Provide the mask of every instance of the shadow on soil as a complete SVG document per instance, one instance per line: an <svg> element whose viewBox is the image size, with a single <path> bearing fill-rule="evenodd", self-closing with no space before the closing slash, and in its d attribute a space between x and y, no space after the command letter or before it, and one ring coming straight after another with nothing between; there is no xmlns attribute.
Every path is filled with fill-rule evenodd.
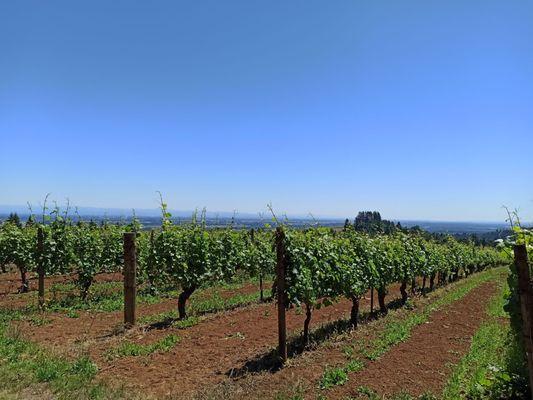
<svg viewBox="0 0 533 400"><path fill-rule="evenodd" d="M210 314L215 314L218 312L225 312L237 309L249 307L250 305L257 304L264 304L269 303L273 300L270 298L266 298L262 300L253 301L241 304L237 304L227 307L222 310L218 309L196 311L192 317L197 317ZM148 324L145 328L147 331L152 330L159 330L166 329L172 326L176 323L184 320L177 318L170 317L165 319ZM188 326L186 326L181 329L184 329Z"/></svg>
<svg viewBox="0 0 533 400"><path fill-rule="evenodd" d="M353 328L349 320L343 318L323 325L310 333L310 346L304 346L303 339L301 335L296 336L289 339L287 345L287 351L289 359L302 353L307 349L311 348L333 336L341 333L349 331ZM231 378L238 378L250 373L267 372L274 373L278 371L283 367L276 348L262 354L246 362L239 368L233 368L224 373ZM367 312L360 315L359 324L365 324L384 315L378 312L371 313ZM395 299L387 304L387 308L390 310L400 309L403 305L401 299Z"/></svg>

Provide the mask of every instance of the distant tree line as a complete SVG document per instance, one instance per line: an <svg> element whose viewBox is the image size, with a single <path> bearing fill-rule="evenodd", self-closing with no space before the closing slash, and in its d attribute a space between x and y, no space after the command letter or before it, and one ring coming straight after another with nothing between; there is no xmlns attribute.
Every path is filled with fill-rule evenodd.
<svg viewBox="0 0 533 400"><path fill-rule="evenodd" d="M17 213L10 213L7 219L6 218L6 222L11 223L15 225L20 228L22 227L21 219L20 218Z"/></svg>
<svg viewBox="0 0 533 400"><path fill-rule="evenodd" d="M465 233L458 232L454 233L440 232L429 232L416 225L408 228L403 226L398 222L383 219L378 211L360 211L355 218L353 223L348 219L345 220L344 227L344 231L353 230L366 233L370 235L387 234L387 235L399 232L410 233L416 233L428 239L432 239L438 242L445 242L447 237L452 236L456 239L462 242L469 242L477 245L486 246L493 246L496 239L503 239L513 234L512 230L500 229L494 231L481 233Z"/></svg>
<svg viewBox="0 0 533 400"><path fill-rule="evenodd" d="M363 232L371 235L384 234L393 234L398 232L411 233L417 233L423 236L427 239L433 239L439 242L445 241L447 237L452 236L456 239L462 242L470 242L477 245L488 246L493 246L496 239L504 239L514 233L508 229L498 229L494 231L481 233L466 233L456 232L452 233L438 232L431 233L423 229L417 225L407 228L402 226L401 223L383 219L378 211L360 211L355 218L353 223L348 219L345 220L344 227L344 231L352 229L359 232ZM20 228L23 226L21 219L17 213L10 213L6 220ZM24 225L31 225L36 222L31 214ZM87 222L92 226L97 226L97 223L92 218ZM105 225L105 220L101 220L100 225Z"/></svg>
<svg viewBox="0 0 533 400"><path fill-rule="evenodd" d="M355 231L368 233L369 234L391 234L400 231L405 231L399 222L395 223L392 221L382 219L380 213L377 211L360 211L352 224L348 218L345 222L344 230L354 229Z"/></svg>

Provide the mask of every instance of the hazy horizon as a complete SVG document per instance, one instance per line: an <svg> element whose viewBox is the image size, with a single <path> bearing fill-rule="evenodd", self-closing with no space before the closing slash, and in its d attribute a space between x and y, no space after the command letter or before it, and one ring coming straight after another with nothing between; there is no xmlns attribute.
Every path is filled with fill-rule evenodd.
<svg viewBox="0 0 533 400"><path fill-rule="evenodd" d="M394 216L383 214L380 210L372 209L361 209L353 212L352 215L324 215L309 213L288 213L275 211L278 216L286 215L290 218L312 220L313 218L335 220L343 221L347 218L353 220L359 211L379 211L383 219L395 221L406 222L455 223L492 224L497 224L506 225L507 223L504 218L500 220L448 220L424 218L398 218ZM97 207L89 206L78 206L74 204L70 204L70 215L74 215L76 208L78 209L80 215L87 217L95 216L100 217L108 216L113 217L131 217L134 211L136 216L143 217L160 217L161 211L158 207L148 208ZM268 222L272 217L270 211L266 208L256 212L243 211L213 210L206 209L207 218L231 218L235 212L236 218L262 218ZM30 214L29 209L27 205L8 205L0 204L0 215L7 215L11 212L26 216ZM174 217L185 218L190 217L195 210L199 213L203 210L203 206L195 209L182 209L174 208L169 206L168 210ZM36 204L32 205L33 214L38 215L42 214L42 205ZM47 207L49 213L54 206L53 202L49 202ZM65 204L57 204L63 213L66 208ZM524 220L524 223L530 223L530 220Z"/></svg>

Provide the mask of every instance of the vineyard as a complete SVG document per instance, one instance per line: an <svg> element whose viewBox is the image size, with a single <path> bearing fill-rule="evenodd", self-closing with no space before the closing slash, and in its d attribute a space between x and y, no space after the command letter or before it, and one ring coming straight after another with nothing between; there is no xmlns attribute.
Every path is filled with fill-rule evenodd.
<svg viewBox="0 0 533 400"><path fill-rule="evenodd" d="M52 361L44 354L34 367L38 382L60 382L49 389L58 396L72 396L73 390L64 381L78 380L77 367L90 377L82 385L88 397L105 397L109 390L123 390L126 398L138 391L157 396L178 395L187 398L202 396L247 396L218 392L228 379L241 389L240 384L272 374L277 398L305 398L296 388L287 388L282 377L309 357L320 357L326 347L348 335L370 335L364 346L345 345L349 361L344 367L329 367L331 359L320 363L319 382L311 391L313 397L340 398L335 392L347 382L350 375L359 372L363 383L366 363L378 362L442 308L475 294L485 301L478 305L480 315L495 286L505 281L506 271L500 267L510 262L509 255L494 247L483 247L446 237L435 238L423 232L402 231L389 234L369 234L350 229L335 229L313 226L298 230L274 220L276 228L266 225L261 229L207 228L201 215L184 224L174 224L163 203L161 227L145 231L135 219L129 224L96 223L73 219L57 210L40 218L33 217L25 224L6 222L0 227L0 265L2 269L2 329L4 340L15 340L15 348L28 340L71 355ZM17 365L24 353L20 349L0 356ZM42 372L42 364L60 364L63 372ZM212 392L208 395L197 380L202 379ZM133 277L125 266L133 264L135 269ZM124 386L117 389L117 376Z"/></svg>
<svg viewBox="0 0 533 400"><path fill-rule="evenodd" d="M533 128L533 1L104 1L0 1L2 61L0 73L0 400L533 400L533 162L529 152Z"/></svg>

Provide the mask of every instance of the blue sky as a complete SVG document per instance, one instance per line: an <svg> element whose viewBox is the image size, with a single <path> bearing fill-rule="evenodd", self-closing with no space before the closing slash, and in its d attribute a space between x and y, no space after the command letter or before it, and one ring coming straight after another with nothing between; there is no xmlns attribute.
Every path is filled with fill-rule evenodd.
<svg viewBox="0 0 533 400"><path fill-rule="evenodd" d="M66 196L80 206L156 208L159 189L173 209L189 209L206 206L210 210L261 211L270 200L276 209L290 213L353 217L359 209L378 209L388 218L455 220L503 220L502 204L520 208L524 218L533 220L533 23L533 2L519 0L379 1L165 1L145 2L123 1L22 1L0 3L0 204L38 203L49 191L60 203Z"/></svg>

